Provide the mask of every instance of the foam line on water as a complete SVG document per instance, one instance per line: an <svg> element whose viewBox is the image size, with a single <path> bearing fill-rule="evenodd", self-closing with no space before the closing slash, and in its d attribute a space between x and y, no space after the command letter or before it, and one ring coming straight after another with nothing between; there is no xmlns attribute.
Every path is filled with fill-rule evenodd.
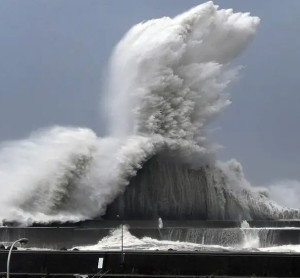
<svg viewBox="0 0 300 278"><path fill-rule="evenodd" d="M262 247L261 248L257 242L252 242L242 243L238 245L230 246L225 246L213 244L203 244L180 241L166 240L161 240L155 239L148 237L138 238L132 235L129 231L126 225L123 228L123 246L124 250L143 250L154 251L152 250L163 251L173 250L182 251L224 251L226 252L231 251L240 252L238 251L249 252L300 252L300 245L286 245ZM79 250L109 250L114 251L121 250L122 238L122 227L112 230L108 236L100 240L96 245L84 246L79 246L73 247Z"/></svg>

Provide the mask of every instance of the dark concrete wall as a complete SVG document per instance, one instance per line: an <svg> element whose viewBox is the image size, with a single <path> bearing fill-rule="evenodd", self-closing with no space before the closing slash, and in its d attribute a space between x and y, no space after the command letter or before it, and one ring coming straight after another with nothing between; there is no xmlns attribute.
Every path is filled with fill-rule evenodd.
<svg viewBox="0 0 300 278"><path fill-rule="evenodd" d="M176 275L217 275L240 276L279 277L300 277L300 255L263 253L199 253L195 252L191 253L165 252L127 252L122 260L122 254L115 252L51 252L26 251L15 251L12 256L11 269L11 273L36 273L53 274L57 273L66 274L76 273L85 274L94 274L98 272L98 258L104 258L104 264L101 272L107 272L110 274L146 274L151 275L156 274L165 275L169 274ZM3 275L6 271L6 264L7 252L0 251L0 271Z"/></svg>
<svg viewBox="0 0 300 278"><path fill-rule="evenodd" d="M183 223L173 222L164 222L164 228L159 230L156 222L141 221L139 222L130 222L130 226L129 230L131 234L139 238L145 237L145 236L161 240L168 240L208 244L228 246L232 246L237 245L243 242L244 232L233 222L225 222L218 225L211 222L205 223L201 222L187 221ZM102 225L98 224L93 227L86 226L70 227L25 227L21 228L11 227L0 227L0 242L12 242L17 239L25 237L29 239L28 247L34 247L56 249L66 248L69 249L76 246L94 245L104 237L108 235L110 231L120 226L119 222L106 223L108 222L103 220ZM267 246L293 244L300 244L300 229L275 229L270 228L257 231L260 241L262 247Z"/></svg>

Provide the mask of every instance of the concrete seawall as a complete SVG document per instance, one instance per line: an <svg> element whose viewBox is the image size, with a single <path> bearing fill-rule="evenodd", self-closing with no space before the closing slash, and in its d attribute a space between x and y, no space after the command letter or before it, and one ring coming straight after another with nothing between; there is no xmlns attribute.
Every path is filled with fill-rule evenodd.
<svg viewBox="0 0 300 278"><path fill-rule="evenodd" d="M192 276L211 275L218 276L267 277L300 277L300 254L250 253L180 252L173 251L165 252L126 252L123 257L122 252L94 252L72 251L18 251L13 251L11 265L11 274L21 274L21 273L33 276L37 274L46 275L86 274L93 275L97 273L115 274L119 276L126 275L173 275ZM7 251L0 251L0 272L3 276L6 272L6 267ZM103 262L102 269L99 265L99 258Z"/></svg>
<svg viewBox="0 0 300 278"><path fill-rule="evenodd" d="M167 240L219 245L233 246L242 242L243 238L243 233L240 228L241 223L232 221L164 221L164 227L158 230L157 221L127 221L123 223L128 224L130 233L139 238L145 237L145 236L160 240ZM52 249L71 248L77 246L93 245L98 243L104 237L108 235L110 231L120 226L121 222L111 221L89 221L82 223L75 223L71 226L66 225L57 227L53 226L27 227L0 227L0 242L12 242L19 238L25 237L30 239L27 247L47 248ZM270 227L257 232L261 242L261 247L294 244L300 244L300 234L299 221L290 222L284 221L279 221L275 222L271 221L257 222L250 222L252 227ZM280 228L280 225L290 225L291 227Z"/></svg>

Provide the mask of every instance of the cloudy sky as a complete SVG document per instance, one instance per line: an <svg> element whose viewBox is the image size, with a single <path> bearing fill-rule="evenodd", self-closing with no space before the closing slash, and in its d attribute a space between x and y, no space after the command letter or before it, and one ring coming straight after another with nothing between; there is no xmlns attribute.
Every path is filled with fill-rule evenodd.
<svg viewBox="0 0 300 278"><path fill-rule="evenodd" d="M100 112L101 86L106 64L113 47L127 30L134 24L144 20L165 16L172 16L203 2L190 0L52 0L0 0L0 141L14 140L25 137L38 128L56 125L85 126L93 129L101 136L106 126ZM214 1L223 8L232 8L236 11L248 11L262 19L257 35L251 45L234 63L245 66L238 82L230 88L233 103L211 127L209 131L210 137L225 147L219 155L223 159L236 158L242 162L247 178L257 185L265 185L280 180L300 180L299 159L300 139L299 121L300 117L300 0L249 1L233 0Z"/></svg>

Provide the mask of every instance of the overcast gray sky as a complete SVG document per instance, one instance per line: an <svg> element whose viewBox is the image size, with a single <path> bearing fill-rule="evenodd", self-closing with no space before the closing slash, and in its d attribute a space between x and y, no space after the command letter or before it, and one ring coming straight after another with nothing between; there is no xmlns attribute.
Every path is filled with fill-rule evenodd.
<svg viewBox="0 0 300 278"><path fill-rule="evenodd" d="M100 118L99 106L102 76L112 48L128 29L134 24L143 20L165 16L173 16L205 1L183 0L58 0L0 0L0 141L23 138L38 128L54 125L86 126L94 129L99 135L103 134L104 121ZM219 154L222 159L236 158L242 162L246 175L254 184L261 185L280 179L300 179L299 165L300 133L299 127L300 111L300 78L299 74L300 54L300 0L274 0L270 1L252 0L220 0L215 2L223 8L232 8L237 11L248 11L260 17L262 21L256 37L248 49L235 62L245 66L240 79L230 90L233 103L213 125L210 135L215 141L223 145L225 149Z"/></svg>

